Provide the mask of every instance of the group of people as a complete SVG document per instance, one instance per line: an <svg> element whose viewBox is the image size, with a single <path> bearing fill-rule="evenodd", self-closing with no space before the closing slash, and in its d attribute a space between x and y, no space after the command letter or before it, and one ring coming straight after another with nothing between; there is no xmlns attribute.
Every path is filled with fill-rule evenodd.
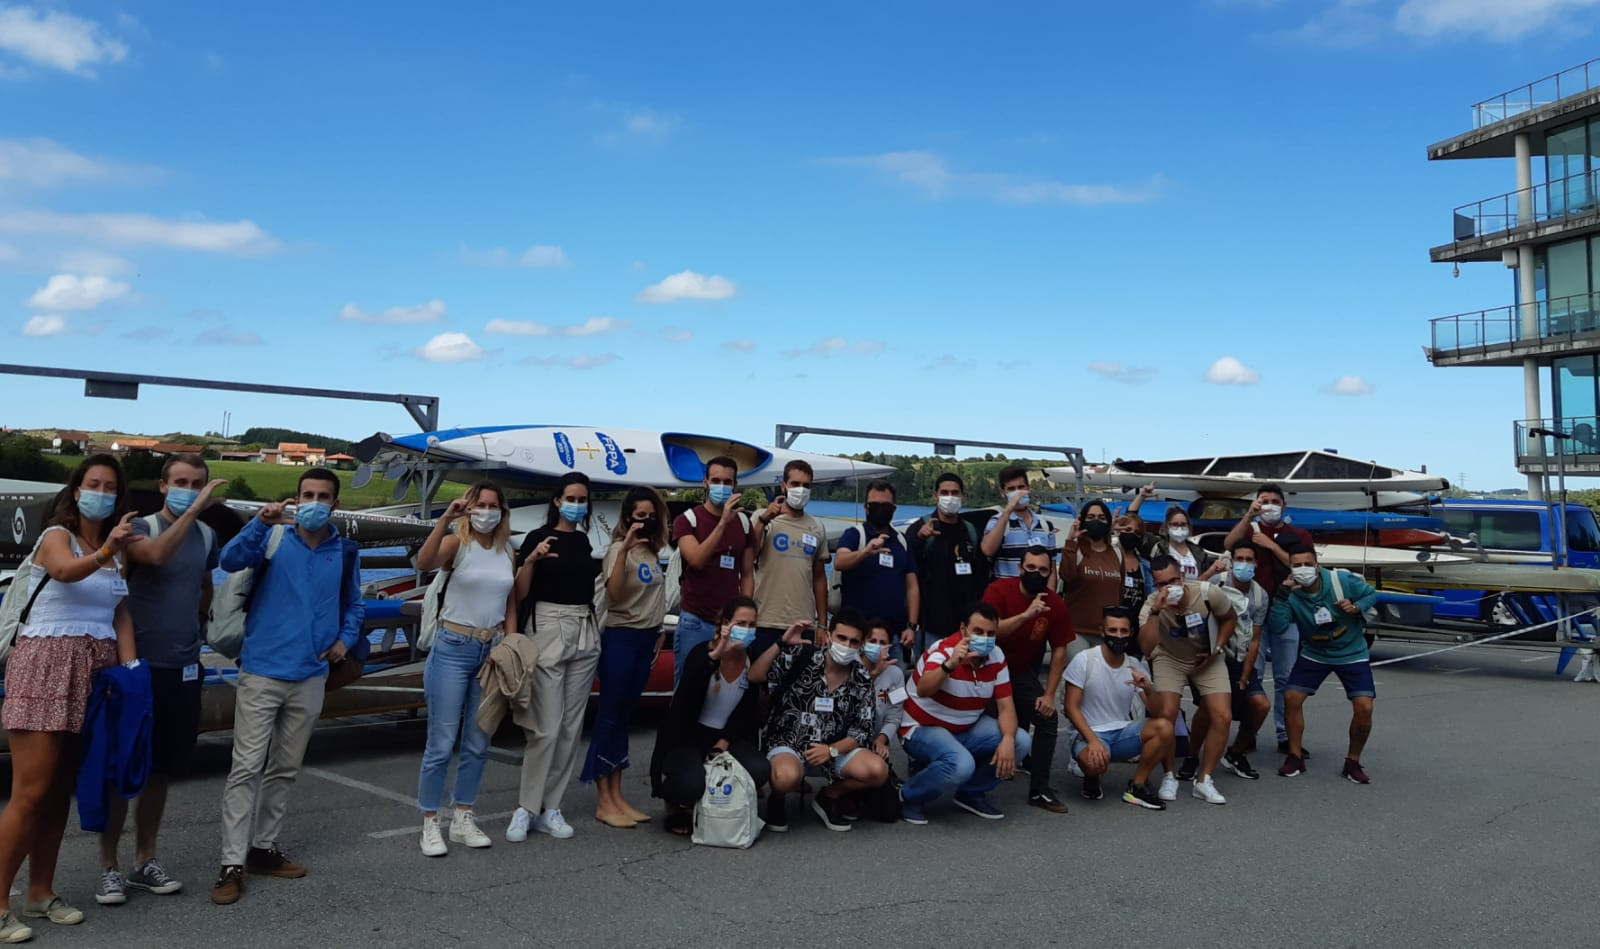
<svg viewBox="0 0 1600 949"><path fill-rule="evenodd" d="M1359 784L1374 695L1362 617L1377 594L1356 575L1319 568L1308 534L1282 521L1283 491L1266 485L1217 554L1191 542L1186 513L1172 505L1158 536L1143 530L1137 499L1121 518L1102 500L1085 503L1063 532L1031 505L1026 471L1007 467L998 478L1007 501L981 530L964 515L965 485L956 473L937 478L933 513L899 529L892 484L867 485L864 526L844 531L831 555L839 602L830 610L828 534L807 510L813 472L804 461L789 462L775 500L752 515L741 508L735 461L722 456L706 462L705 500L675 516L654 489L629 490L603 551L593 541L588 478L573 471L557 484L541 525L513 548L506 494L487 480L450 504L417 555L421 571L441 570L424 680L429 726L418 778L422 854L492 845L473 813L491 736L480 725L480 705L503 669L519 669L532 683L514 717L527 736L516 807L503 837L574 836L561 805L574 773L596 787L596 821L626 829L653 819L625 798L630 722L660 649L669 589L662 553L674 548L680 565L672 701L661 717L648 769L667 831L689 834L710 754L729 752L765 792L765 829L787 831L790 798L821 782L809 806L826 828L845 832L862 817L924 825L941 797L980 819L1004 818L989 792L1017 773L1028 775L1028 804L1057 814L1068 811L1052 783L1062 718L1082 798L1098 801L1111 763L1138 761L1122 800L1159 811L1190 781L1194 798L1224 804L1212 776L1219 765L1249 780L1256 733L1273 714L1286 778L1305 771L1304 703L1333 672L1354 706L1343 776ZM135 858L124 873L118 847L128 807L114 806L101 843L98 904L125 903L129 889L167 895L182 888L156 859L167 783L182 773L200 728L200 652L215 570L254 572L236 689L232 766L223 792L220 870L210 896L219 905L239 900L247 874L297 879L307 872L277 846L288 800L328 685L359 640L363 617L358 558L329 519L339 502L338 476L318 467L303 472L294 501L268 504L224 547L198 518L218 486L198 456L173 457L161 471L162 510L135 518L115 458L85 458L58 497L33 558L30 601L6 668L3 713L13 760L13 796L0 816L0 943L29 938L28 918L73 925L84 915L56 894L53 881L93 676L118 663L148 667L154 700L151 777L134 804ZM31 867L25 899L15 911L7 894L24 858ZM580 729L597 674L600 695L586 753ZM1179 710L1186 683L1198 709L1190 721ZM1271 699L1261 684L1268 655L1276 685ZM897 775L890 750L899 743L908 771Z"/></svg>

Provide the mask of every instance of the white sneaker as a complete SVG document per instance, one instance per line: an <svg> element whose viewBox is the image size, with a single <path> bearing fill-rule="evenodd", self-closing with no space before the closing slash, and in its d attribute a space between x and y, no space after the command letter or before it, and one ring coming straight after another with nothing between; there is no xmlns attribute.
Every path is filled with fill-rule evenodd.
<svg viewBox="0 0 1600 949"><path fill-rule="evenodd" d="M441 834L439 818L437 814L430 816L424 816L420 845L421 852L427 857L441 857L447 854L448 848Z"/></svg>
<svg viewBox="0 0 1600 949"><path fill-rule="evenodd" d="M1166 772L1159 787L1158 794L1160 800L1169 802L1177 800L1179 783L1174 773Z"/></svg>
<svg viewBox="0 0 1600 949"><path fill-rule="evenodd" d="M535 821L533 826L535 830L549 835L557 839L564 839L571 838L574 834L574 830L564 819L559 810L548 810L542 812Z"/></svg>
<svg viewBox="0 0 1600 949"><path fill-rule="evenodd" d="M1226 803L1226 798L1216 790L1211 776L1207 775L1203 779L1197 778L1193 783L1192 796L1211 804L1222 805Z"/></svg>
<svg viewBox="0 0 1600 949"><path fill-rule="evenodd" d="M1075 757L1068 757L1068 770L1071 775L1081 778L1085 776Z"/></svg>
<svg viewBox="0 0 1600 949"><path fill-rule="evenodd" d="M449 828L449 838L451 842L461 843L474 849L491 847L492 839L480 830L476 824L473 810L455 808Z"/></svg>
<svg viewBox="0 0 1600 949"><path fill-rule="evenodd" d="M526 809L518 807L512 815L505 834L505 839L509 842L522 842L526 840L532 815Z"/></svg>

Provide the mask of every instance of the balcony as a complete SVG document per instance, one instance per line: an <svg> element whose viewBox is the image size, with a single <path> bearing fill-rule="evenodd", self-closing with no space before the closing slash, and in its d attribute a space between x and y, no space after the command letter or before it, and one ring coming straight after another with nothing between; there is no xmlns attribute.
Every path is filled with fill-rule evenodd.
<svg viewBox="0 0 1600 949"><path fill-rule="evenodd" d="M1513 422L1516 463L1520 473L1527 474L1549 474L1553 479L1563 467L1567 475L1587 476L1600 475L1600 417L1574 417L1570 418L1526 420ZM1532 435L1535 429L1559 433L1562 437L1546 434Z"/></svg>
<svg viewBox="0 0 1600 949"><path fill-rule="evenodd" d="M1472 131L1428 147L1430 160L1508 157L1514 156L1514 138L1526 133L1534 155L1543 154L1545 132L1552 128L1575 120L1600 109L1600 58L1537 80L1472 105Z"/></svg>
<svg viewBox="0 0 1600 949"><path fill-rule="evenodd" d="M1535 332L1523 332L1524 307L1515 305L1439 318L1431 321L1431 346L1426 350L1427 358L1436 366L1517 366L1527 357L1543 358L1569 354L1600 351L1600 292L1538 302L1535 306L1537 320Z"/></svg>
<svg viewBox="0 0 1600 949"><path fill-rule="evenodd" d="M1502 251L1529 242L1543 243L1561 238L1578 236L1586 231L1600 229L1600 168L1576 175L1504 194L1455 208L1453 214L1453 243L1433 248L1429 253L1434 262L1500 260Z"/></svg>

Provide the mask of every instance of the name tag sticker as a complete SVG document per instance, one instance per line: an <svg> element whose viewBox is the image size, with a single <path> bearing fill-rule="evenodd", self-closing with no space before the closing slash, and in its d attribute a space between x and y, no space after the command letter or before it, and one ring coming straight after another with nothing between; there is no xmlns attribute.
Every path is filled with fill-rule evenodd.
<svg viewBox="0 0 1600 949"><path fill-rule="evenodd" d="M813 706L813 710L818 713L830 713L834 711L834 699L830 697L819 697L814 700Z"/></svg>
<svg viewBox="0 0 1600 949"><path fill-rule="evenodd" d="M188 682L196 681L199 676L199 665L196 663L184 666L182 670L182 682Z"/></svg>
<svg viewBox="0 0 1600 949"><path fill-rule="evenodd" d="M719 564L722 569L735 569L735 558L731 555L725 554L720 556Z"/></svg>
<svg viewBox="0 0 1600 949"><path fill-rule="evenodd" d="M118 576L112 580L112 591L115 596L126 596L128 593L128 588L125 578Z"/></svg>
<svg viewBox="0 0 1600 949"><path fill-rule="evenodd" d="M802 546L813 549L818 545L818 539L815 535L805 532L802 536Z"/></svg>
<svg viewBox="0 0 1600 949"><path fill-rule="evenodd" d="M1331 625L1333 622L1333 617L1330 611L1325 607L1320 607L1314 615L1314 621L1319 625Z"/></svg>
<svg viewBox="0 0 1600 949"><path fill-rule="evenodd" d="M967 576L972 574L973 570L972 565L966 562L958 562L954 565L956 575L961 576Z"/></svg>
<svg viewBox="0 0 1600 949"><path fill-rule="evenodd" d="M1132 576L1124 576L1124 587L1127 589L1133 589L1135 585Z"/></svg>
<svg viewBox="0 0 1600 949"><path fill-rule="evenodd" d="M893 568L895 564L895 559L893 553L887 552L880 552L878 555L878 563L880 567Z"/></svg>
<svg viewBox="0 0 1600 949"><path fill-rule="evenodd" d="M1185 623L1188 628L1192 629L1204 626L1205 620L1201 613L1194 612L1185 613Z"/></svg>
<svg viewBox="0 0 1600 949"><path fill-rule="evenodd" d="M897 687L889 692L887 697L889 702L894 705L901 705L906 701L908 694L904 687Z"/></svg>

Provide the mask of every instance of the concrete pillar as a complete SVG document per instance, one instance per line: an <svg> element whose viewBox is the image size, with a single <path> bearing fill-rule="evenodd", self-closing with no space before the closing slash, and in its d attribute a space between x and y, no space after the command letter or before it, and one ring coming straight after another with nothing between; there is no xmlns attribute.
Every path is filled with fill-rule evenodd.
<svg viewBox="0 0 1600 949"><path fill-rule="evenodd" d="M1534 357L1528 357L1523 361L1524 382L1525 420L1534 420L1531 425L1537 425L1542 416L1542 402L1538 362ZM1534 500L1543 500L1542 469L1535 468L1534 472L1527 475L1527 487L1529 497ZM1528 453L1536 463L1543 452L1544 438L1528 440Z"/></svg>
<svg viewBox="0 0 1600 949"><path fill-rule="evenodd" d="M1514 144L1517 185L1517 220L1519 225L1531 223L1534 218L1534 200L1531 159L1531 143L1527 133L1521 133L1515 136Z"/></svg>
<svg viewBox="0 0 1600 949"><path fill-rule="evenodd" d="M1520 339L1533 340L1540 336L1534 253L1532 247L1524 246L1518 249L1518 284L1520 308ZM1515 136L1514 147L1517 183L1517 221L1519 225L1532 224L1535 214L1531 153L1531 142L1526 132ZM1543 417L1538 361L1530 356L1524 360L1524 420L1537 420ZM1528 474L1527 479L1529 498L1543 500L1542 474ZM1535 457L1542 455L1544 439L1536 439L1529 444L1529 454Z"/></svg>

